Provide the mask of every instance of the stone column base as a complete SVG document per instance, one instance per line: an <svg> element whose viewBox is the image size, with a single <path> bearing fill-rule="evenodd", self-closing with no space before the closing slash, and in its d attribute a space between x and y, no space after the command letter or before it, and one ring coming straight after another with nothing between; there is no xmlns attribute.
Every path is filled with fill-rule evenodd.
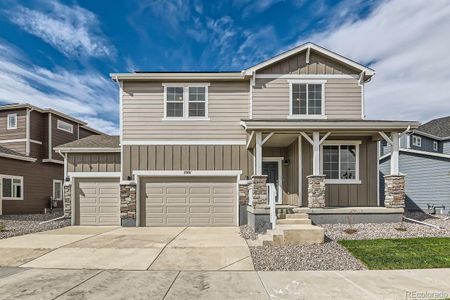
<svg viewBox="0 0 450 300"><path fill-rule="evenodd" d="M121 225L124 227L136 227L136 184L127 184L125 185L120 185L120 199L121 203L120 207Z"/></svg>
<svg viewBox="0 0 450 300"><path fill-rule="evenodd" d="M252 199L252 206L255 208L262 207L266 207L267 205L267 189L266 184L268 175L254 175L253 174L251 183L249 187L249 194L251 195Z"/></svg>
<svg viewBox="0 0 450 300"><path fill-rule="evenodd" d="M308 183L308 207L311 208L321 208L325 207L325 175L309 175L308 177L307 175Z"/></svg>
<svg viewBox="0 0 450 300"><path fill-rule="evenodd" d="M71 191L72 193L72 186L70 182L65 182L64 185L64 195L63 200L64 216L67 218L71 218L72 209L71 204L72 206L71 199L72 201L71 195L72 197Z"/></svg>
<svg viewBox="0 0 450 300"><path fill-rule="evenodd" d="M254 208L251 206L247 206L247 213L248 225L252 228L255 233L260 233L264 234L268 229L272 229L272 225L270 221L270 208L267 206L263 208L262 207L258 208Z"/></svg>
<svg viewBox="0 0 450 300"><path fill-rule="evenodd" d="M405 175L384 175L385 183L385 207L390 208L405 208Z"/></svg>
<svg viewBox="0 0 450 300"><path fill-rule="evenodd" d="M247 208L249 201L249 185L250 185L252 181L250 180L246 180L248 181L240 181L239 184L239 226L246 225L248 224L247 219Z"/></svg>

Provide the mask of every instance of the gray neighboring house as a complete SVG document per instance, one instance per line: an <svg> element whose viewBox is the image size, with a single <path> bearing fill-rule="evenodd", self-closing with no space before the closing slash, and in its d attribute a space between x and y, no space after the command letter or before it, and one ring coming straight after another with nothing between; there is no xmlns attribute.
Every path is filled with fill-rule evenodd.
<svg viewBox="0 0 450 300"><path fill-rule="evenodd" d="M120 138L113 144L94 142L99 137L91 137L91 146L85 140L59 146L55 149L65 154L65 211L75 225L170 226L238 226L246 222L255 229L263 231L273 225L275 210L304 211L317 223L326 217L347 221L342 215L358 215L357 221L379 220L400 220L404 205L403 180L396 163L400 133L419 126L418 122L404 121L366 120L365 116L364 86L375 75L375 71L329 50L311 43L306 43L246 69L230 72L157 72L147 71L111 74L111 78L118 83L120 107ZM389 175L384 178L388 183L387 200L384 207L380 206L378 194L378 142L383 138L393 144L392 152L394 159Z"/></svg>
<svg viewBox="0 0 450 300"><path fill-rule="evenodd" d="M402 136L400 143L400 172L406 175L406 208L409 210L427 210L429 205L440 206L445 206L447 210L450 209L450 116L439 118L430 121ZM380 154L380 178L389 172L390 164L390 147L385 141L381 141ZM380 189L381 201L384 202L384 184L382 179L380 182Z"/></svg>

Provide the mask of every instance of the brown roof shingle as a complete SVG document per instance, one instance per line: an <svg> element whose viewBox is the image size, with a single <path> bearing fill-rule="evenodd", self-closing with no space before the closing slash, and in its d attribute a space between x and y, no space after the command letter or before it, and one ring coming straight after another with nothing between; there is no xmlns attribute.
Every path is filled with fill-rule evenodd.
<svg viewBox="0 0 450 300"><path fill-rule="evenodd" d="M120 148L120 136L96 135L92 135L85 138L64 144L57 147L57 149L78 148Z"/></svg>

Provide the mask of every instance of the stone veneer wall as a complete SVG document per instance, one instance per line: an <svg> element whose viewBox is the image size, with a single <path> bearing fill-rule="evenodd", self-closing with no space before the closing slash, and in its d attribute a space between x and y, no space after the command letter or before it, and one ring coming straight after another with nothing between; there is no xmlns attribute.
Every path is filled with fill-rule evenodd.
<svg viewBox="0 0 450 300"><path fill-rule="evenodd" d="M261 207L267 207L267 189L266 184L268 175L253 175L252 177L252 181L249 187L249 192L252 196L252 205L254 208Z"/></svg>
<svg viewBox="0 0 450 300"><path fill-rule="evenodd" d="M64 196L63 201L64 201L63 205L64 209L64 216L67 218L71 218L71 195L72 187L70 183L64 183Z"/></svg>
<svg viewBox="0 0 450 300"><path fill-rule="evenodd" d="M136 226L136 184L128 184L124 185L120 184L120 202L121 200L120 209L120 213L122 226L127 227L132 227Z"/></svg>
<svg viewBox="0 0 450 300"><path fill-rule="evenodd" d="M239 204L242 205L248 205L249 201L249 186L251 183L251 181L247 181L247 182L244 183L244 182L239 183Z"/></svg>
<svg viewBox="0 0 450 300"><path fill-rule="evenodd" d="M307 175L308 183L308 207L311 208L320 208L325 207L325 193L326 189L325 184L325 175L309 175L308 177Z"/></svg>
<svg viewBox="0 0 450 300"><path fill-rule="evenodd" d="M385 183L385 207L390 208L405 208L405 175L384 175Z"/></svg>

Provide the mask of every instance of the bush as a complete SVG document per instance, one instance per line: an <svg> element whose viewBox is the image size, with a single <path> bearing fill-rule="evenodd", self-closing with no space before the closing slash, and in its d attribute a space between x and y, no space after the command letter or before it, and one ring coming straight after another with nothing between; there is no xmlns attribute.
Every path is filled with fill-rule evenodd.
<svg viewBox="0 0 450 300"><path fill-rule="evenodd" d="M3 223L1 221L0 224L0 232L4 231L5 229L5 227Z"/></svg>

